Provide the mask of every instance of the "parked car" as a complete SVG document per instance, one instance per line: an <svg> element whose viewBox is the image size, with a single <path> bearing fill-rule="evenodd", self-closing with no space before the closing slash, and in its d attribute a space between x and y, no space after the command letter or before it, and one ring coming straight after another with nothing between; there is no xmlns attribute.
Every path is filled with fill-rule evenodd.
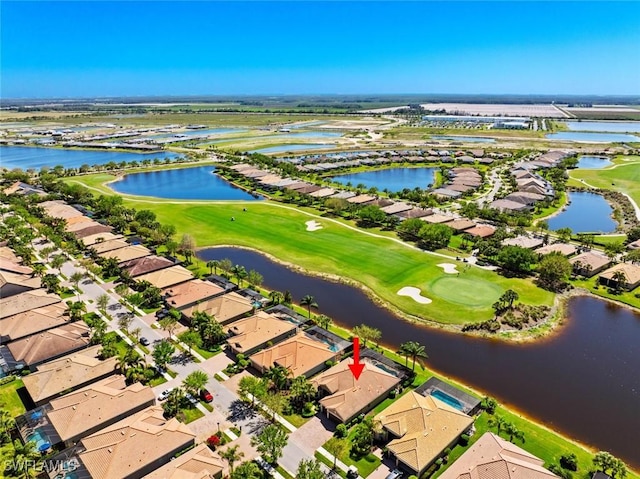
<svg viewBox="0 0 640 479"><path fill-rule="evenodd" d="M346 474L347 479L357 479L359 476L359 472L358 470L354 465L350 466L349 467Z"/></svg>
<svg viewBox="0 0 640 479"><path fill-rule="evenodd" d="M166 390L162 391L158 397L159 402L160 401L162 401L166 400L169 395L171 391L171 389Z"/></svg>
<svg viewBox="0 0 640 479"><path fill-rule="evenodd" d="M139 341L141 345L147 346L151 343L150 342L146 337L141 337Z"/></svg>
<svg viewBox="0 0 640 479"><path fill-rule="evenodd" d="M403 476L403 472L398 469L395 469L389 473L386 477L385 479L398 479L402 477Z"/></svg>
<svg viewBox="0 0 640 479"><path fill-rule="evenodd" d="M200 398L204 401L208 403L212 402L213 398L213 396L208 390L204 389L203 388L200 392Z"/></svg>

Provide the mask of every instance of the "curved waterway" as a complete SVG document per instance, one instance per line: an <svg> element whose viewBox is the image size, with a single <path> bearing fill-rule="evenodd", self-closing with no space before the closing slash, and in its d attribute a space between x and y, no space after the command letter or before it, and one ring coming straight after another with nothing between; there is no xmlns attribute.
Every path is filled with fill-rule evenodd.
<svg viewBox="0 0 640 479"><path fill-rule="evenodd" d="M406 322L374 303L359 289L299 273L274 262L256 252L235 248L210 248L199 252L199 257L205 260L228 258L233 262L258 271L264 275L266 287L280 291L289 290L297 302L306 294L313 295L320 307L319 311L332 317L337 324L349 327L364 323L381 329L384 344L396 350L402 342L413 340L424 344L429 355L428 366L490 395L549 426L600 450L608 450L636 469L640 468L640 455L636 444L640 427L640 315L592 297L576 297L569 301L569 320L558 333L547 339L525 344L515 344L447 332Z"/></svg>

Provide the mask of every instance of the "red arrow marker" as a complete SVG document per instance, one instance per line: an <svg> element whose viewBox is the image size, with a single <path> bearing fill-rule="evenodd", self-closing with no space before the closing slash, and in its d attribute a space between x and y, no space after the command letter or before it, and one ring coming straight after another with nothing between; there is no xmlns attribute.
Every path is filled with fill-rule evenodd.
<svg viewBox="0 0 640 479"><path fill-rule="evenodd" d="M359 339L358 337L354 337L353 340L354 360L354 364L349 364L349 368L351 369L352 373L356 380L358 380L364 368L364 364L360 362Z"/></svg>

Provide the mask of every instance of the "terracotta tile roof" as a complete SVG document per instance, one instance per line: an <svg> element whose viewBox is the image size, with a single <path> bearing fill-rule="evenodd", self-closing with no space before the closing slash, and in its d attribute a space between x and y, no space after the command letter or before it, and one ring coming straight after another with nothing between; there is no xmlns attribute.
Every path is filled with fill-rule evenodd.
<svg viewBox="0 0 640 479"><path fill-rule="evenodd" d="M386 396L394 387L400 383L400 378L392 375L375 366L364 357L363 362L365 366L357 382L348 365L353 363L353 359L350 358L339 363L315 378L312 382L316 388L325 390L331 394L320 399L320 404L331 414L343 422L347 422L361 412L369 412L364 409Z"/></svg>
<svg viewBox="0 0 640 479"><path fill-rule="evenodd" d="M0 289L2 289L6 285L10 286L12 285L24 288L31 289L38 289L41 285L40 278L27 275L4 271L0 271ZM0 298L5 297L5 295L1 290L0 293Z"/></svg>
<svg viewBox="0 0 640 479"><path fill-rule="evenodd" d="M140 471L151 466L159 460L168 460L171 456L194 443L195 435L187 425L183 424L174 418L168 420L163 417L163 409L159 406L153 406L129 417L81 440L81 444L87 449L78 456L93 479L111 479L131 476Z"/></svg>
<svg viewBox="0 0 640 479"><path fill-rule="evenodd" d="M574 266L577 262L581 263L583 270L585 266L589 266L592 271L594 271L607 266L611 262L608 257L602 254L596 253L590 251L578 255L568 260Z"/></svg>
<svg viewBox="0 0 640 479"><path fill-rule="evenodd" d="M66 225L69 226L79 223L89 222L93 222L95 221L88 217L83 215L78 215L80 216L74 216L66 219Z"/></svg>
<svg viewBox="0 0 640 479"><path fill-rule="evenodd" d="M397 437L389 442L387 448L400 461L416 472L420 473L430 464L473 423L473 419L460 411L431 396L423 396L411 390L374 417L379 420L384 428Z"/></svg>
<svg viewBox="0 0 640 479"><path fill-rule="evenodd" d="M93 380L106 376L115 371L117 358L113 357L105 360L100 360L98 356L101 346L97 345L38 366L37 371L24 377L23 381L33 401L37 403L57 395L62 392L79 386Z"/></svg>
<svg viewBox="0 0 640 479"><path fill-rule="evenodd" d="M27 266L21 265L19 260L13 260L6 258L0 258L0 271L5 271L17 274L26 274L30 275L33 273L33 269Z"/></svg>
<svg viewBox="0 0 640 479"><path fill-rule="evenodd" d="M90 246L97 254L99 254L118 249L123 248L130 246L131 245L122 239L111 239L113 240L108 240L96 243Z"/></svg>
<svg viewBox="0 0 640 479"><path fill-rule="evenodd" d="M0 299L0 319L1 319L28 311L37 308L60 302L61 300L58 296L48 293L43 289L37 289L6 298Z"/></svg>
<svg viewBox="0 0 640 479"><path fill-rule="evenodd" d="M68 222L65 228L66 232L74 232L97 226L105 226L100 223L92 219L85 216L77 217L77 219L84 218L86 219L82 221L76 221L69 224Z"/></svg>
<svg viewBox="0 0 640 479"><path fill-rule="evenodd" d="M502 243L505 246L518 246L522 248L535 249L543 244L543 240L538 238L534 238L526 236L516 236L518 237L505 239Z"/></svg>
<svg viewBox="0 0 640 479"><path fill-rule="evenodd" d="M162 291L163 295L166 295L166 303L172 307L177 308L184 307L200 301L206 300L214 296L221 294L226 290L208 281L204 281L199 279L193 279L193 280L174 285L167 288Z"/></svg>
<svg viewBox="0 0 640 479"><path fill-rule="evenodd" d="M544 461L511 443L490 432L486 432L439 477L443 479L549 479L558 477L543 467Z"/></svg>
<svg viewBox="0 0 640 479"><path fill-rule="evenodd" d="M447 223L447 225L457 231L463 231L473 227L477 225L473 221L466 219L460 218L451 222Z"/></svg>
<svg viewBox="0 0 640 479"><path fill-rule="evenodd" d="M101 253L99 256L103 258L116 258L120 264L121 263L146 256L148 256L152 253L149 249L141 245L129 245L124 247Z"/></svg>
<svg viewBox="0 0 640 479"><path fill-rule="evenodd" d="M122 417L129 415L155 403L155 394L151 388L138 383L127 386L124 375L117 375L105 379L56 399L50 401L51 410L47 411L47 418L63 441L79 438L96 427L105 426L112 424Z"/></svg>
<svg viewBox="0 0 640 479"><path fill-rule="evenodd" d="M0 246L0 258L16 263L20 263L20 259L10 247L6 246Z"/></svg>
<svg viewBox="0 0 640 479"><path fill-rule="evenodd" d="M609 280L613 280L614 274L619 271L623 272L626 278L625 282L629 285L634 285L640 281L640 266L630 263L619 263L604 271L598 276Z"/></svg>
<svg viewBox="0 0 640 479"><path fill-rule="evenodd" d="M0 319L0 336L7 337L11 340L14 340L49 329L60 326L71 321L70 317L65 314L67 310L66 304L62 302L56 303L27 311L8 317Z"/></svg>
<svg viewBox="0 0 640 479"><path fill-rule="evenodd" d="M195 311L202 311L212 316L222 324L226 324L232 320L252 311L252 301L234 292L231 292L226 294L210 299L201 302L195 305L189 306L180 310L187 318L191 319Z"/></svg>
<svg viewBox="0 0 640 479"><path fill-rule="evenodd" d="M455 218L451 216L444 215L436 213L425 217L421 217L420 219L426 222L434 224L443 224L455 220Z"/></svg>
<svg viewBox="0 0 640 479"><path fill-rule="evenodd" d="M233 323L229 329L233 336L228 339L228 343L235 352L240 353L244 353L252 350L261 345L282 335L295 330L296 326L290 322L279 319L272 315L259 310L255 315L241 319Z"/></svg>
<svg viewBox="0 0 640 479"><path fill-rule="evenodd" d="M147 475L142 479L207 479L221 477L227 466L227 462L220 457L217 452L212 451L206 444L200 444L186 453L181 455L167 464Z"/></svg>
<svg viewBox="0 0 640 479"><path fill-rule="evenodd" d="M98 224L81 230L75 231L76 238L81 239L87 236L95 235L95 234L111 232L112 231L112 227L104 225Z"/></svg>
<svg viewBox="0 0 640 479"><path fill-rule="evenodd" d="M68 205L64 201L58 200L54 201L48 201L40 203L39 202L39 206L43 208L49 217L60 218L66 219L78 216L82 216L82 213L74 208Z"/></svg>
<svg viewBox="0 0 640 479"><path fill-rule="evenodd" d="M132 278L140 275L152 272L175 265L175 263L168 259L160 256L152 255L124 262L119 266L124 270L128 271Z"/></svg>
<svg viewBox="0 0 640 479"><path fill-rule="evenodd" d="M137 281L148 281L153 285L161 289L187 281L193 278L193 274L187 269L181 266L178 265L155 271L135 277Z"/></svg>
<svg viewBox="0 0 640 479"><path fill-rule="evenodd" d="M250 359L255 367L260 370L264 370L276 365L284 366L292 372L292 376L308 375L310 371L327 361L335 358L336 353L330 349L329 345L316 339L311 338L303 332L300 332L293 337L271 347L258 352L252 355Z"/></svg>
<svg viewBox="0 0 640 479"><path fill-rule="evenodd" d="M90 339L90 329L83 321L79 321L70 323L26 337L19 339L8 344L7 347L15 360L25 363L27 365L35 365L60 355L88 346Z"/></svg>
<svg viewBox="0 0 640 479"><path fill-rule="evenodd" d="M375 200L376 198L371 195L363 194L361 195L355 196L348 198L347 197L347 202L354 204L362 204L370 202Z"/></svg>
<svg viewBox="0 0 640 479"><path fill-rule="evenodd" d="M97 243L103 240L104 242L109 241L115 239L120 239L124 237L121 235L114 234L110 232L100 232L92 235L85 236L80 240L85 246L89 246Z"/></svg>
<svg viewBox="0 0 640 479"><path fill-rule="evenodd" d="M550 253L557 252L565 256L569 256L575 253L577 248L573 245L564 243L554 243L556 244L547 245L539 248L535 250L535 253L545 255Z"/></svg>
<svg viewBox="0 0 640 479"><path fill-rule="evenodd" d="M473 236L482 237L480 238L488 237L494 234L496 228L492 226L488 225L478 225L465 231L465 234L469 234Z"/></svg>

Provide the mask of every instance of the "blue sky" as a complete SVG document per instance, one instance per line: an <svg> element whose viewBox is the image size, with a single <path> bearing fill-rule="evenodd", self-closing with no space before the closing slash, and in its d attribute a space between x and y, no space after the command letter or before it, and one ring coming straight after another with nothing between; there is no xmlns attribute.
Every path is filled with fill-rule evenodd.
<svg viewBox="0 0 640 479"><path fill-rule="evenodd" d="M432 2L209 2L107 2L87 1L65 2L14 2L1 1L1 94L3 98L215 94L395 93L640 94L640 2L634 2Z"/></svg>

